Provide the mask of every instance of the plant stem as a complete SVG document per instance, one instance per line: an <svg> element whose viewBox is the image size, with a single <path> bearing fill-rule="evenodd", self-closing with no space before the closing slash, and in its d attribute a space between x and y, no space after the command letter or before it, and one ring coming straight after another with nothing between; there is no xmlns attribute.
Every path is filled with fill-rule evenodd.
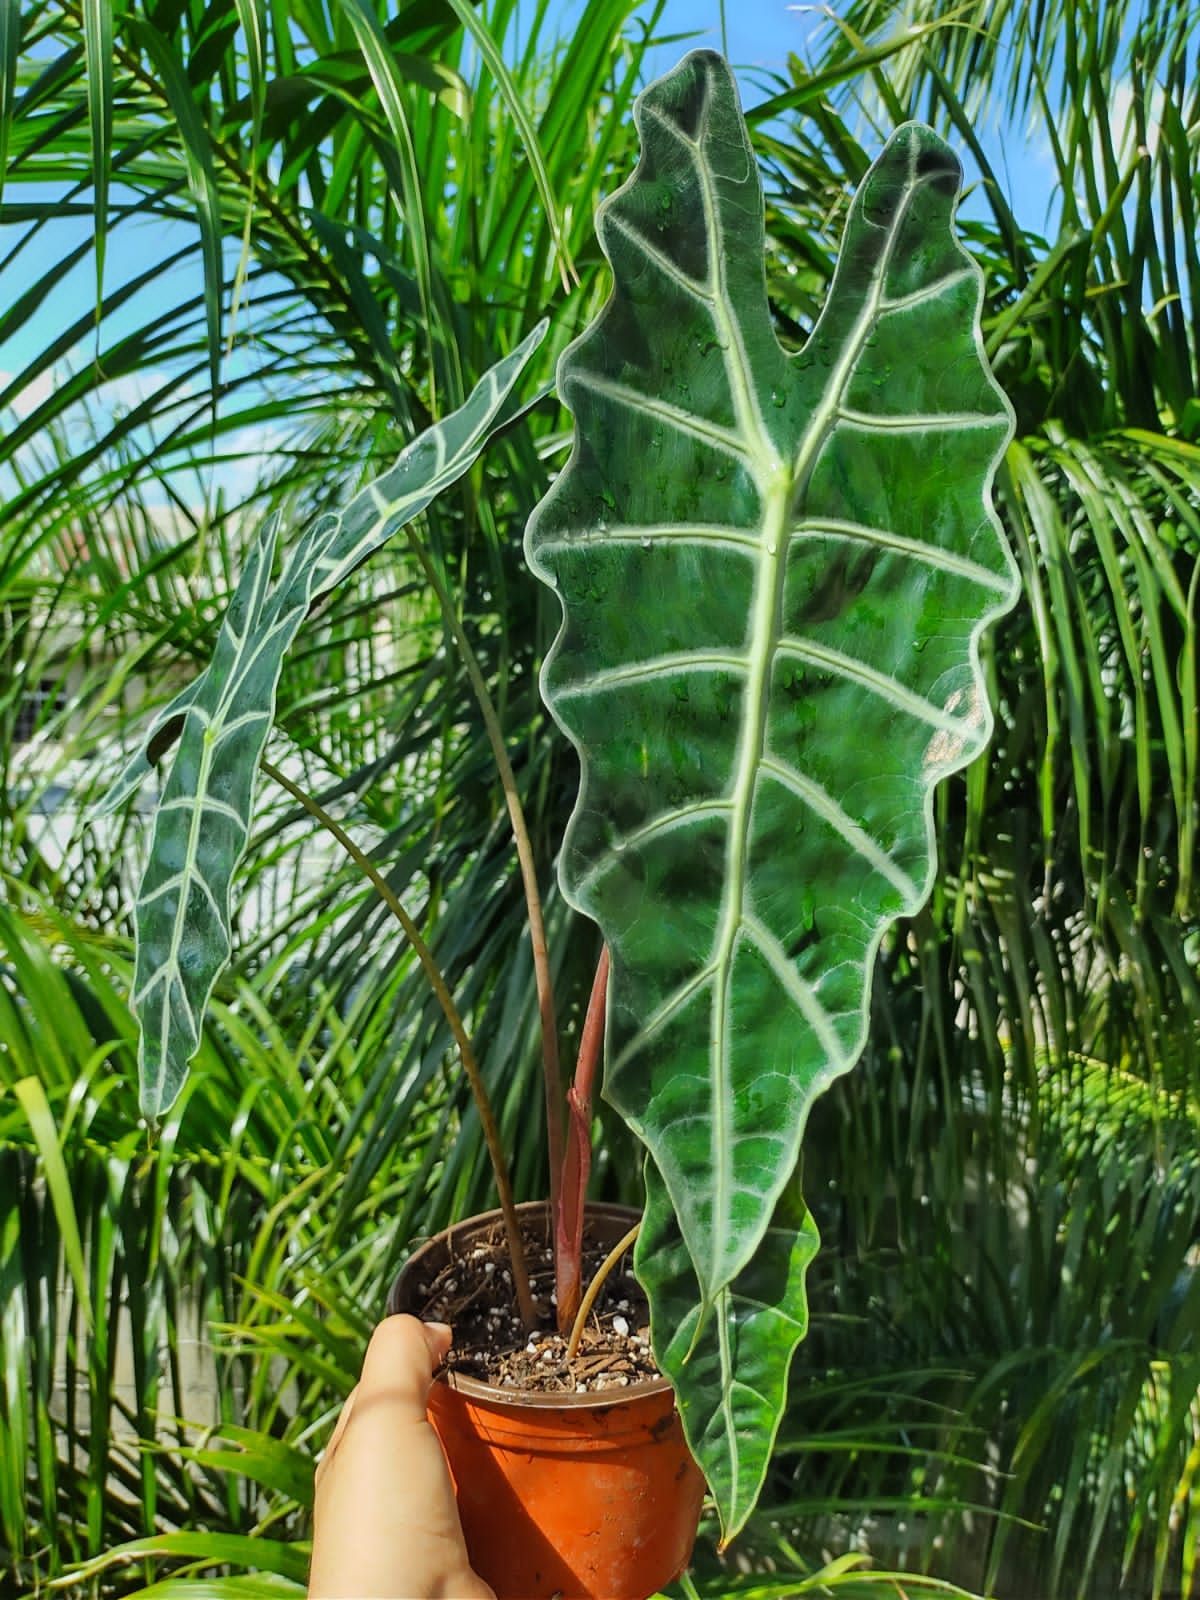
<svg viewBox="0 0 1200 1600"><path fill-rule="evenodd" d="M261 769L304 807L343 847L371 883L400 924L424 970L453 1035L475 1101L493 1171L508 1241L518 1307L527 1330L533 1330L537 1320L510 1178L492 1107L466 1029L441 971L414 922L375 865L331 815L313 798L264 757L260 762Z"/></svg>
<svg viewBox="0 0 1200 1600"><path fill-rule="evenodd" d="M520 798L499 721L476 656L449 595L431 559L411 525L405 530L410 546L438 600L444 618L453 635L479 705L500 776L519 863L527 909L541 1025L551 1217L557 1217L565 1146L560 1063L555 1006L543 916L532 849Z"/></svg>
<svg viewBox="0 0 1200 1600"><path fill-rule="evenodd" d="M577 1353L588 1315L607 1277L622 1255L635 1241L639 1233L641 1224L640 1219L609 1254L593 1278L584 1296L571 1333L566 1352L566 1360L571 1361Z"/></svg>
<svg viewBox="0 0 1200 1600"><path fill-rule="evenodd" d="M581 1299L581 1261L585 1198L591 1162L591 1125L594 1082L604 1034L609 960L607 945L601 950L581 1037L574 1080L567 1094L568 1122L563 1172L559 1193L559 1208L553 1219L557 1323L560 1333L566 1335L573 1325Z"/></svg>

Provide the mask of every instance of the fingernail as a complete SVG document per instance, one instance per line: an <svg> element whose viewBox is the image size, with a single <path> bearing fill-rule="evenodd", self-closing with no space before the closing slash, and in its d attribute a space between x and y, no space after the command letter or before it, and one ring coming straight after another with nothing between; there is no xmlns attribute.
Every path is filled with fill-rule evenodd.
<svg viewBox="0 0 1200 1600"><path fill-rule="evenodd" d="M426 1321L424 1326L438 1335L444 1335L450 1338L453 1337L452 1330L449 1324L437 1321Z"/></svg>

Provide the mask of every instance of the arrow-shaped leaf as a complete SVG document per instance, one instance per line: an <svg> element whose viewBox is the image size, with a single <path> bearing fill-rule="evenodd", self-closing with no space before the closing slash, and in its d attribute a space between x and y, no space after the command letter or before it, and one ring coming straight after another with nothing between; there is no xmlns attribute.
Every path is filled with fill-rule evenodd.
<svg viewBox="0 0 1200 1600"><path fill-rule="evenodd" d="M606 1094L651 1150L647 1239L660 1238L674 1213L695 1274L695 1335L715 1342L716 1365L696 1351L677 1376L689 1436L719 1497L727 1534L748 1509L745 1493L723 1490L744 1440L716 1436L699 1415L718 1416L754 1339L729 1337L738 1317L726 1292L752 1267L796 1158L813 1098L858 1057L865 1036L869 977L884 930L923 901L934 873L932 798L936 782L981 751L991 726L977 654L982 629L1015 601L1016 575L989 501L990 479L1011 432L1010 410L984 363L977 320L982 278L952 232L960 172L954 155L928 128L902 127L864 179L851 210L829 301L802 354L789 359L775 340L765 290L762 191L730 72L719 56L696 52L642 96L635 112L643 149L634 177L603 206L598 229L615 278L611 301L559 363L559 390L576 419L574 454L526 532L531 565L561 593L565 621L541 680L548 705L580 751L583 780L560 865L564 894L600 924L612 954ZM665 1281L641 1244L638 1259L661 1329Z"/></svg>
<svg viewBox="0 0 1200 1600"><path fill-rule="evenodd" d="M279 580L271 585L277 526L269 521L258 537L220 630L212 660L202 674L156 717L139 752L117 780L107 802L110 808L125 799L149 769L148 752L178 736L174 760L157 810L149 857L138 897L134 1005L142 1025L139 1055L142 1106L147 1115L158 1116L174 1102L199 1043L203 1012L231 950L230 903L231 879L246 845L258 764L274 717L276 691L284 657L314 600L337 585L471 466L494 430L513 415L510 393L545 331L544 322L483 378L462 407L412 441L389 471L362 490L340 514L318 518L286 555Z"/></svg>

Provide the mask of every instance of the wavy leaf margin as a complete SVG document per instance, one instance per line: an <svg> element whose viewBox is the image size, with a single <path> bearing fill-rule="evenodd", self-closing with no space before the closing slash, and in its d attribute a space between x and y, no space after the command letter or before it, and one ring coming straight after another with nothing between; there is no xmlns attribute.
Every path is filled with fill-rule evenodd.
<svg viewBox="0 0 1200 1600"><path fill-rule="evenodd" d="M564 897L599 923L612 954L605 1095L649 1148L648 1212L637 1264L650 1296L659 1355L670 1347L684 1421L731 1536L752 1507L763 1462L727 1405L740 1362L757 1357L728 1292L756 1263L795 1165L813 1099L856 1060L865 1040L871 968L887 927L919 907L933 882L933 790L983 749L992 728L978 653L983 630L1017 600L1018 578L991 505L990 482L1012 432L1012 412L987 367L978 323L982 276L953 234L959 162L934 132L911 123L896 132L855 195L827 304L802 353L789 359L775 340L765 291L762 191L730 70L718 55L698 51L641 96L635 110L643 150L634 176L602 206L597 225L615 285L597 320L560 358L558 389L576 420L572 458L526 529L527 559L563 602L563 624L542 671L543 699L580 754L582 780L559 868ZM678 1352L666 1322L679 1317L681 1273L655 1256L675 1219L692 1265L697 1297L688 1352ZM786 1274L767 1352L783 1378L802 1329L794 1277Z"/></svg>

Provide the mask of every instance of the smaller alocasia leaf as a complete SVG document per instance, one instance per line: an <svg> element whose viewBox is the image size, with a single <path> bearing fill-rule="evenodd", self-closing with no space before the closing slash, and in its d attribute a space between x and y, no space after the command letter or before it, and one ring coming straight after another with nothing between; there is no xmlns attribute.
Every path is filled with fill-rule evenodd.
<svg viewBox="0 0 1200 1600"><path fill-rule="evenodd" d="M286 554L278 581L272 584L278 524L269 520L254 544L206 670L155 717L141 748L111 788L104 807L111 811L130 795L166 746L177 746L157 810L150 851L136 906L137 949L133 1002L141 1024L139 1067L142 1109L158 1117L175 1101L198 1046L204 1009L231 950L230 893L232 878L246 845L258 765L274 716L276 693L283 660L313 602L338 584L472 466L492 433L515 415L512 390L545 332L544 321L510 354L485 375L462 407L414 439L388 471L362 490L340 514L320 517Z"/></svg>

